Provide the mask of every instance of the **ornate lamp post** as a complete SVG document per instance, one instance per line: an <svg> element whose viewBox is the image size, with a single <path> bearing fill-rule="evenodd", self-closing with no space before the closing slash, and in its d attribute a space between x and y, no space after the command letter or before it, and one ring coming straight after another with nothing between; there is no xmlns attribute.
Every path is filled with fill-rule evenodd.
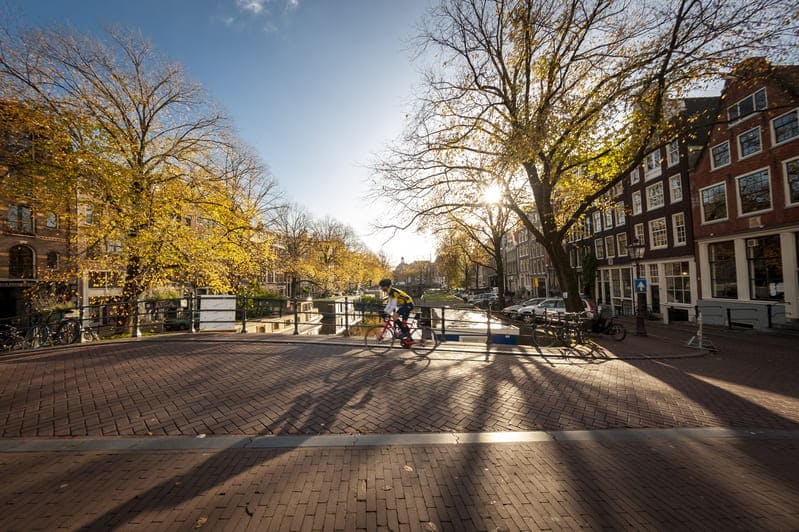
<svg viewBox="0 0 799 532"><path fill-rule="evenodd" d="M640 273L640 262L643 257L646 246L636 238L632 243L628 245L628 252L631 258L635 263L635 273L633 281L634 288L637 300L636 305L636 330L635 334L638 336L647 336L645 325L646 309L646 283L645 279L639 277Z"/></svg>

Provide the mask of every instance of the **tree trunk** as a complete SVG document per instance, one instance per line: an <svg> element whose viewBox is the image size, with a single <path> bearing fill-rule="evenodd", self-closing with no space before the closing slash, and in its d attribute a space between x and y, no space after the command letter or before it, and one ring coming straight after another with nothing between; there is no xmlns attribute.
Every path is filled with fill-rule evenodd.
<svg viewBox="0 0 799 532"><path fill-rule="evenodd" d="M549 254L559 282L560 287L567 293L566 300L566 310L569 312L580 312L584 310L579 291L579 284L576 270L571 267L568 254L561 244L554 242L553 245L545 246Z"/></svg>

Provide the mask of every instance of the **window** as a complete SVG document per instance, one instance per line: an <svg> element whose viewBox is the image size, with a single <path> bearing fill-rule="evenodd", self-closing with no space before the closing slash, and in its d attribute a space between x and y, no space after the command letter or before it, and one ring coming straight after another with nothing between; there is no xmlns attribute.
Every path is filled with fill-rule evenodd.
<svg viewBox="0 0 799 532"><path fill-rule="evenodd" d="M772 122L774 137L774 143L777 144L799 137L799 110L796 109L788 113L779 117L775 118Z"/></svg>
<svg viewBox="0 0 799 532"><path fill-rule="evenodd" d="M120 287L119 283L120 281L118 273L106 271L91 271L89 274L88 284L89 288L111 288Z"/></svg>
<svg viewBox="0 0 799 532"><path fill-rule="evenodd" d="M725 183L720 183L700 190L700 194L702 206L702 213L703 223L705 223L722 220L726 220L728 217L726 197L726 188Z"/></svg>
<svg viewBox="0 0 799 532"><path fill-rule="evenodd" d="M794 159L784 163L784 173L786 180L786 205L799 204L799 159Z"/></svg>
<svg viewBox="0 0 799 532"><path fill-rule="evenodd" d="M94 205L88 204L84 206L84 220L87 225L92 225L95 221Z"/></svg>
<svg viewBox="0 0 799 532"><path fill-rule="evenodd" d="M687 242L687 232L685 222L685 217L684 213L680 212L673 215L672 218L673 225L674 245L679 246L685 245Z"/></svg>
<svg viewBox="0 0 799 532"><path fill-rule="evenodd" d="M620 233L616 235L617 250L617 254L620 258L628 255L627 246L627 233Z"/></svg>
<svg viewBox="0 0 799 532"><path fill-rule="evenodd" d="M766 92L765 87L750 95L733 105L728 107L728 118L730 125L734 122L744 119L748 115L758 111L764 110L767 106Z"/></svg>
<svg viewBox="0 0 799 532"><path fill-rule="evenodd" d="M769 171L768 168L743 176L737 178L738 190L740 205L740 215L751 214L771 209L771 200Z"/></svg>
<svg viewBox="0 0 799 532"><path fill-rule="evenodd" d="M47 212L45 220L45 227L52 229L58 228L58 218L56 214L52 212Z"/></svg>
<svg viewBox="0 0 799 532"><path fill-rule="evenodd" d="M612 210L608 208L604 213L605 225L605 229L609 229L613 227L613 212Z"/></svg>
<svg viewBox="0 0 799 532"><path fill-rule="evenodd" d="M670 177L669 179L670 199L671 203L682 201L683 197L682 182L682 176L679 174Z"/></svg>
<svg viewBox="0 0 799 532"><path fill-rule="evenodd" d="M650 243L651 249L659 249L667 247L668 243L667 238L667 227L665 218L661 218L649 221Z"/></svg>
<svg viewBox="0 0 799 532"><path fill-rule="evenodd" d="M639 223L634 226L634 240L645 245L646 241L645 236L644 227L643 223Z"/></svg>
<svg viewBox="0 0 799 532"><path fill-rule="evenodd" d="M594 241L595 247L595 254L598 260L599 259L604 259L604 244L602 239L600 238L599 238Z"/></svg>
<svg viewBox="0 0 799 532"><path fill-rule="evenodd" d="M746 240L746 245L751 297L758 300L784 300L784 288L780 239L778 234L758 238L751 238Z"/></svg>
<svg viewBox="0 0 799 532"><path fill-rule="evenodd" d="M625 207L623 202L619 202L615 204L616 226L623 226L626 222Z"/></svg>
<svg viewBox="0 0 799 532"><path fill-rule="evenodd" d="M615 241L614 236L610 235L605 237L605 241L606 255L609 258L616 256L615 247Z"/></svg>
<svg viewBox="0 0 799 532"><path fill-rule="evenodd" d="M711 283L711 289L712 297L737 299L737 285L734 244L733 240L717 243L709 244L708 249Z"/></svg>
<svg viewBox="0 0 799 532"><path fill-rule="evenodd" d="M598 233L602 231L602 227L601 214L598 210L593 213L594 233Z"/></svg>
<svg viewBox="0 0 799 532"><path fill-rule="evenodd" d="M612 193L613 198L623 195L624 188L623 183L619 182L613 186Z"/></svg>
<svg viewBox="0 0 799 532"><path fill-rule="evenodd" d="M25 233L32 233L34 229L34 223L32 213L29 207L22 205L14 205L9 207L7 219L8 219L8 225L10 230Z"/></svg>
<svg viewBox="0 0 799 532"><path fill-rule="evenodd" d="M638 168L635 168L630 174L630 184L632 185L638 183L640 179L640 172Z"/></svg>
<svg viewBox="0 0 799 532"><path fill-rule="evenodd" d="M760 127L757 127L738 135L739 157L742 159L757 153L761 151Z"/></svg>
<svg viewBox="0 0 799 532"><path fill-rule="evenodd" d="M47 254L47 268L52 269L57 269L59 264L59 255L56 251L52 251Z"/></svg>
<svg viewBox="0 0 799 532"><path fill-rule="evenodd" d="M9 250L9 278L21 278L30 279L34 278L34 256L33 251L30 247L22 245L16 245Z"/></svg>
<svg viewBox="0 0 799 532"><path fill-rule="evenodd" d="M638 215L642 213L642 206L641 191L636 191L632 193L632 211L633 215Z"/></svg>
<svg viewBox="0 0 799 532"><path fill-rule="evenodd" d="M660 150L655 151L650 153L646 156L645 165L645 179L650 179L661 175L661 165Z"/></svg>
<svg viewBox="0 0 799 532"><path fill-rule="evenodd" d="M730 151L729 140L715 146L711 150L711 169L715 169L726 166L730 164Z"/></svg>
<svg viewBox="0 0 799 532"><path fill-rule="evenodd" d="M666 282L667 301L670 303L691 304L690 274L688 262L664 263L664 275Z"/></svg>
<svg viewBox="0 0 799 532"><path fill-rule="evenodd" d="M664 196L663 185L662 181L648 187L647 186L646 193L647 209L648 211L659 208L664 206Z"/></svg>
<svg viewBox="0 0 799 532"><path fill-rule="evenodd" d="M667 145L667 163L668 167L672 167L679 163L680 158L679 149L679 144L678 140L675 140Z"/></svg>
<svg viewBox="0 0 799 532"><path fill-rule="evenodd" d="M112 254L121 252L122 250L122 242L118 240L109 240L107 244L107 251Z"/></svg>

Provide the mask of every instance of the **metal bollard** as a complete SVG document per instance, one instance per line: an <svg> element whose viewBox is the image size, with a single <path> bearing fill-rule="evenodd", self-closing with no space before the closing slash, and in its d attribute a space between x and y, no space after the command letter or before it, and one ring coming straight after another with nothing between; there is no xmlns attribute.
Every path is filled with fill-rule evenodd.
<svg viewBox="0 0 799 532"><path fill-rule="evenodd" d="M242 334L246 334L248 333L247 326L247 300L246 296L241 297L243 301L242 316L242 328L241 332Z"/></svg>
<svg viewBox="0 0 799 532"><path fill-rule="evenodd" d="M293 299L294 305L294 330L293 334L295 335L299 335L298 308L298 301L296 297Z"/></svg>
<svg viewBox="0 0 799 532"><path fill-rule="evenodd" d="M486 313L487 319L487 334L486 345L491 345L491 305L489 302Z"/></svg>
<svg viewBox="0 0 799 532"><path fill-rule="evenodd" d="M344 302L345 324L345 330L343 335L344 337L348 337L350 336L349 327L349 306L348 297L345 297Z"/></svg>

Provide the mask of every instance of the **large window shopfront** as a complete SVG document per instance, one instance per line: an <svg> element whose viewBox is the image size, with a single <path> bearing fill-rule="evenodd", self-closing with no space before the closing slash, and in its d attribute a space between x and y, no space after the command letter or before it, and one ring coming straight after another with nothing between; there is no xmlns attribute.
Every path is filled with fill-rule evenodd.
<svg viewBox="0 0 799 532"><path fill-rule="evenodd" d="M683 316L693 319L696 294L696 273L694 260L683 259L679 260L641 264L641 274L647 283L647 309L650 314L667 319L669 314ZM597 302L611 307L616 314L633 315L635 310L634 277L633 266L628 265L617 267L603 268L599 270L597 278ZM674 310L680 313L674 314Z"/></svg>
<svg viewBox="0 0 799 532"><path fill-rule="evenodd" d="M795 227L781 232L766 232L737 236L730 236L725 239L698 242L702 297L699 304L706 318L718 313L718 318L708 322L724 324L729 320L758 328L776 324L789 319L799 319L799 232Z"/></svg>

